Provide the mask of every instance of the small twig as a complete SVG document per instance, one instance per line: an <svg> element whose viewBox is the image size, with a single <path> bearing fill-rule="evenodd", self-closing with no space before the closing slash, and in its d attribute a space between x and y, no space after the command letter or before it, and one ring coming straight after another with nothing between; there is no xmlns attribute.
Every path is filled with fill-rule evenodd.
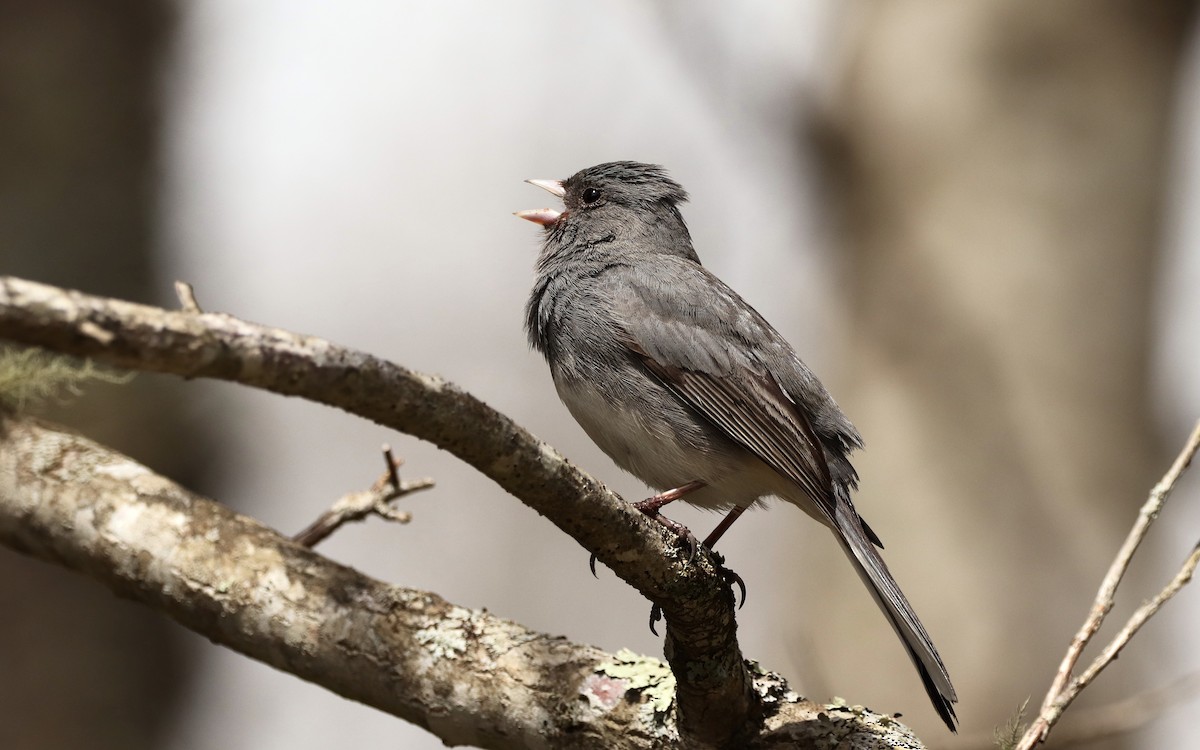
<svg viewBox="0 0 1200 750"><path fill-rule="evenodd" d="M1120 736L1138 730L1176 706L1200 694L1200 672L1193 672L1177 678L1169 683L1109 703L1077 709L1057 727L1051 746L1057 750ZM997 747L1015 747L1023 731L1022 708L1007 726L990 733L982 731L957 736L938 746L945 750L993 750ZM1015 730L1019 736L1012 736Z"/></svg>
<svg viewBox="0 0 1200 750"><path fill-rule="evenodd" d="M1116 659L1121 649L1144 624L1151 617L1186 584L1190 582L1200 561L1200 542L1198 542L1172 581L1150 601L1145 603L1135 611L1121 631L1088 668L1072 684L1078 683L1081 687L1086 686L1107 663Z"/></svg>
<svg viewBox="0 0 1200 750"><path fill-rule="evenodd" d="M1200 447L1200 422L1198 422L1183 449L1161 481L1152 490L1102 583L1088 617L1073 639L1043 702L1038 718L1024 734L1016 750L1028 750L1045 741L1051 729L1074 699L1119 653L1141 626L1151 617L1190 580L1200 558L1200 544L1195 548L1173 580L1152 600L1138 609L1117 636L1079 678L1072 679L1073 672L1084 649L1094 636L1113 605L1116 590L1131 563L1132 557L1160 512L1178 479L1190 464Z"/></svg>
<svg viewBox="0 0 1200 750"><path fill-rule="evenodd" d="M1053 748L1065 748L1123 735L1143 727L1166 711L1200 692L1200 673L1191 673L1162 686L1106 705L1091 707L1072 713L1071 717L1055 736Z"/></svg>
<svg viewBox="0 0 1200 750"><path fill-rule="evenodd" d="M312 524L294 536L292 540L306 547L313 547L346 523L360 521L371 515L376 515L389 521L406 524L411 521L411 514L391 507L391 502L405 495L435 486L431 477L404 482L400 480L397 470L403 460L394 458L390 446L383 445L383 456L388 469L368 490L350 493L340 498Z"/></svg>
<svg viewBox="0 0 1200 750"><path fill-rule="evenodd" d="M183 311L199 314L203 312L196 299L193 287L187 282L176 280L174 284L175 291Z"/></svg>
<svg viewBox="0 0 1200 750"><path fill-rule="evenodd" d="M403 459L398 459L394 457L390 445L385 443L381 447L385 464L385 476L378 481L386 480L387 484L391 486L394 490L399 491L401 483L398 473L399 466L403 463Z"/></svg>

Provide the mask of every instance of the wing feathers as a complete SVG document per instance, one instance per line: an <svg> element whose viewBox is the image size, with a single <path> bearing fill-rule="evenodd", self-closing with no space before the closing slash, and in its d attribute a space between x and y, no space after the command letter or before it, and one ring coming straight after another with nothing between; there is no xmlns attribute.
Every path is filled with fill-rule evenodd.
<svg viewBox="0 0 1200 750"><path fill-rule="evenodd" d="M636 342L628 341L627 345L660 381L705 418L782 475L802 487L832 522L834 507L828 470L822 448L806 419L768 375L749 377L744 373L733 373L724 377L714 377L702 372L665 366L647 354Z"/></svg>

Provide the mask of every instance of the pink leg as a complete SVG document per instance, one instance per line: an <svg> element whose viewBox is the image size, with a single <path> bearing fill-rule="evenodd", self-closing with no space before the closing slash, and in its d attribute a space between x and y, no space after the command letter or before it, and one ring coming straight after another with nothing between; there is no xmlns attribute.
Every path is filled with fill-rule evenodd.
<svg viewBox="0 0 1200 750"><path fill-rule="evenodd" d="M717 542L746 509L741 506L735 506L725 517L709 536L704 540L703 545L708 549L712 550Z"/></svg>
<svg viewBox="0 0 1200 750"><path fill-rule="evenodd" d="M687 544L691 552L690 559L694 559L699 544L689 529L679 523L660 515L659 510L666 505L684 496L705 486L704 482L696 480L683 485L677 488L671 489L632 504L634 507L670 531ZM589 561L589 567L593 575L596 576L596 556L593 552Z"/></svg>
<svg viewBox="0 0 1200 750"><path fill-rule="evenodd" d="M635 507L647 515L654 515L659 509L689 493L704 487L706 483L699 481L692 481L677 488L665 491L659 494L634 503Z"/></svg>
<svg viewBox="0 0 1200 750"><path fill-rule="evenodd" d="M677 522L663 516L658 512L661 508L693 491L703 488L706 483L699 481L692 481L677 488L665 491L659 494L635 503L634 507L673 533L687 544L692 552L690 557L694 558L698 543L688 528Z"/></svg>
<svg viewBox="0 0 1200 750"><path fill-rule="evenodd" d="M704 541L703 546L711 552L720 574L727 585L737 585L741 594L741 602L739 608L746 603L746 585L738 574L724 565L723 557L713 551L714 545L744 512L747 508L740 506L735 506ZM638 503L637 506L661 524L678 534L681 538L693 545L693 553L695 552L694 539L686 528L679 524L657 514L657 509L689 492L704 486L703 483L693 482L677 489L666 492ZM652 633L657 635L656 624L662 617L662 610L656 602L652 607L649 624ZM649 512L643 508L643 504L652 508ZM593 566L592 571L595 575L593 555L592 562Z"/></svg>
<svg viewBox="0 0 1200 750"><path fill-rule="evenodd" d="M744 582L736 572L724 566L723 558L713 551L715 544L741 515L746 509L741 506L735 506L704 541L702 545L711 551L717 561L719 570L727 584L735 584L739 587L741 594L741 603L739 607L744 606L746 599L746 587Z"/></svg>

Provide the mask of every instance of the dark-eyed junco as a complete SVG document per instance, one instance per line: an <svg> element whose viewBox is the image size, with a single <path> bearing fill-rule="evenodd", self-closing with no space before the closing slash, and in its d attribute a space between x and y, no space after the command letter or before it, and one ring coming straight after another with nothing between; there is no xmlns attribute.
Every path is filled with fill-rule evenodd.
<svg viewBox="0 0 1200 750"><path fill-rule="evenodd" d="M858 515L849 496L858 479L847 454L863 445L859 435L820 382L779 333L741 297L701 265L679 208L688 195L660 166L624 161L589 167L564 180L528 180L563 199L565 210L541 209L516 213L545 228L544 245L536 264L536 280L525 312L530 343L546 357L560 398L590 437L619 465L662 493L637 505L655 518L659 507L677 498L703 507L730 511L705 544L710 547L741 513L772 495L791 502L831 530L909 652L937 713L954 732L956 694L936 648L878 552L879 539Z"/></svg>

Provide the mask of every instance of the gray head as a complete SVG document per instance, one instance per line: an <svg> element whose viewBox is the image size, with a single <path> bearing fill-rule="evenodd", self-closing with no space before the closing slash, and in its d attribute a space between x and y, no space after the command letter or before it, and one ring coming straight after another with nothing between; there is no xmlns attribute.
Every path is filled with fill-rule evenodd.
<svg viewBox="0 0 1200 750"><path fill-rule="evenodd" d="M605 163L584 169L564 180L528 180L532 183L563 199L564 211L545 209L517 212L518 216L543 225L546 231L543 259L612 243L624 253L635 247L640 251L677 255L699 262L692 246L690 236L678 206L688 199L687 193L661 166L629 161Z"/></svg>

